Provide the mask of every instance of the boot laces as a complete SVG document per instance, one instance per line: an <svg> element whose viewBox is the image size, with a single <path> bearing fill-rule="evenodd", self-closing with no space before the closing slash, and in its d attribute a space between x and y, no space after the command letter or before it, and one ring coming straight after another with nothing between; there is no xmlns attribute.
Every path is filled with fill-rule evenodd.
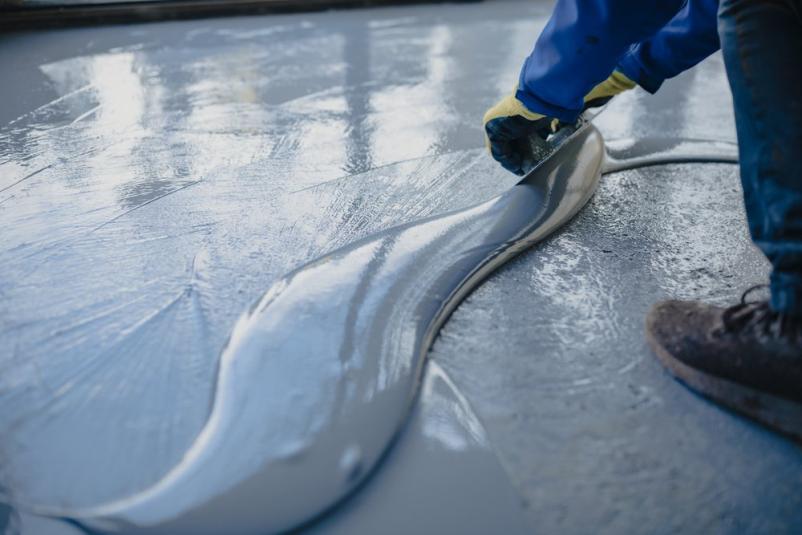
<svg viewBox="0 0 802 535"><path fill-rule="evenodd" d="M787 315L773 311L767 299L752 301L747 300L755 291L769 289L767 284L757 284L744 291L741 297L740 303L730 307L722 313L722 329L724 333L733 334L751 332L761 337L772 338L788 338L794 340L802 341L802 322Z"/></svg>

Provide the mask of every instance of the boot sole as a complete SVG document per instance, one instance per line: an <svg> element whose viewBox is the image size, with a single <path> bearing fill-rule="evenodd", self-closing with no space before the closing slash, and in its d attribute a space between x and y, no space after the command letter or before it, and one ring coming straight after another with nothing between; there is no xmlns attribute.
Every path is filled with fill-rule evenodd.
<svg viewBox="0 0 802 535"><path fill-rule="evenodd" d="M671 374L688 387L704 396L752 419L774 430L781 432L802 444L802 405L793 401L775 396L693 368L673 357L652 334L647 327L647 340L658 359Z"/></svg>

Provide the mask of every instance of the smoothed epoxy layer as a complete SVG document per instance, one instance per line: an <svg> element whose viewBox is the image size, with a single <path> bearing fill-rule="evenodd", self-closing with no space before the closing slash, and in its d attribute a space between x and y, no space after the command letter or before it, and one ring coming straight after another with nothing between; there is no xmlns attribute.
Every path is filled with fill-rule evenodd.
<svg viewBox="0 0 802 535"><path fill-rule="evenodd" d="M490 13L480 4L334 12L295 16L229 18L19 34L2 42L0 57L16 74L0 87L0 190L0 219L5 230L0 246L0 368L0 460L0 499L21 507L89 508L140 493L154 485L181 459L209 418L220 353L237 318L275 281L291 270L354 241L396 225L476 204L503 192L517 182L479 149L481 109L496 93L494 86L461 84L458 80L506 79L514 66L488 61L498 55L484 46L490 34L499 47L522 47L545 15L543 5L497 6Z"/></svg>
<svg viewBox="0 0 802 535"><path fill-rule="evenodd" d="M428 361L418 398L403 431L377 472L357 495L332 513L302 528L304 533L346 534L377 533L388 535L429 532L433 526L448 533L483 534L499 531L509 535L530 533L519 497L507 474L501 466L485 430L466 399L436 362ZM88 533L63 521L6 509L0 503L0 533L7 535L77 535ZM4 512L12 516L7 530L3 518ZM220 533L228 533L223 524Z"/></svg>
<svg viewBox="0 0 802 535"><path fill-rule="evenodd" d="M179 460L207 419L218 356L234 321L274 280L300 264L389 226L467 206L501 193L515 183L479 147L481 114L509 85L550 11L550 2L534 1L330 13L305 17L246 18L39 33L5 40L0 52L16 74L2 86L5 121L47 102L36 115L3 129L1 183L33 175L0 196L4 225L2 309L2 480L23 503L85 508L143 491ZM727 518L728 524L781 531L800 509L792 491L798 455L758 430L721 434L723 419L697 418L709 407L695 399L684 404L682 390L650 373L651 355L641 351L640 307L662 296L658 287L691 299L722 283L734 289L762 280L746 267L743 277L720 279L720 265L728 277L740 271L739 256L724 247L700 248L698 242L738 234L738 223L717 235L708 232L733 205L718 202L738 187L734 167L682 165L614 175L603 181L614 194L594 198L591 208L551 245L539 248L497 275L448 322L438 357L448 353L466 369L454 377L488 427L493 447L513 475L539 531L631 531L647 525L678 530ZM656 96L637 90L620 95L595 123L607 138L660 136L736 139L721 56L715 55L697 68L667 82ZM616 387L577 402L574 383L637 357L635 383L625 373ZM634 481L621 475L631 466L666 468ZM664 409L639 418L631 412L649 398ZM671 488L699 486L719 479L706 493L671 493ZM549 291L567 291L577 312L550 298ZM608 450L582 421L607 429ZM764 497L755 502L736 483L745 480ZM75 246L52 253L51 243L74 237ZM558 364L557 385L539 365ZM84 238L74 231L99 225L115 220ZM588 301L607 316L584 315ZM615 343L598 353L599 336ZM509 418L510 427L497 426L494 417ZM643 294L651 292L632 307L632 293ZM698 455L713 445L720 456ZM564 462L549 456L552 442ZM585 248L598 252L588 263ZM498 376L512 377L499 389ZM565 498L574 506L566 519ZM484 358L488 366L468 365Z"/></svg>
<svg viewBox="0 0 802 535"><path fill-rule="evenodd" d="M225 511L225 529L239 533L264 533L289 529L335 503L350 492L372 468L403 424L416 392L425 355L437 331L459 301L491 271L518 252L542 239L572 217L589 200L600 178L604 152L601 135L586 123L538 168L505 193L477 206L394 228L346 247L294 271L274 284L256 306L239 320L221 357L216 396L210 419L184 459L155 486L140 494L107 505L67 514L92 528L117 533L214 533Z"/></svg>
<svg viewBox="0 0 802 535"><path fill-rule="evenodd" d="M738 163L738 149L737 144L723 141L679 138L648 137L637 139L623 139L606 141L605 146L607 155L603 170L604 174L643 167L675 163Z"/></svg>
<svg viewBox="0 0 802 535"><path fill-rule="evenodd" d="M418 398L403 431L376 472L359 492L331 514L305 529L303 533L334 535L372 534L397 535L435 533L476 534L500 533L511 535L531 533L532 529L526 522L520 497L500 463L489 437L470 405L445 372L434 360L427 360Z"/></svg>
<svg viewBox="0 0 802 535"><path fill-rule="evenodd" d="M301 523L346 495L382 454L400 426L415 392L421 363L435 334L449 313L484 276L516 252L538 240L570 217L587 199L573 191L556 189L553 158L507 193L475 207L390 230L347 247L295 271L274 285L252 312L238 323L222 358L214 410L201 435L179 465L148 491L88 511L53 511L50 507L40 512L70 516L95 529L113 532L199 532L223 528L213 521L225 514L227 529L235 510L239 531L281 530ZM603 153L601 137L587 125L576 139L598 138L590 160L599 166L598 154L606 154L603 165L589 174L580 190L590 196L599 173L678 161L738 161L730 143L653 138L612 142ZM574 138L562 148L557 168L576 167L568 172L588 171L588 154L581 155ZM456 264L427 270L428 280L414 271L428 264L416 262L418 255L448 249ZM420 279L426 282L405 306L415 311L407 318L396 310L395 300L411 295L407 288ZM298 503L311 474L317 480L315 497ZM247 401L260 386L269 390L261 405ZM400 331L391 341L396 347L384 347L387 330ZM298 382L295 374L310 373L311 383ZM268 422L267 429L254 430L248 422ZM321 310L314 303L335 301L334 307ZM382 358L374 363L366 356L377 350ZM338 363L324 349L337 347ZM320 318L342 322L333 329L331 323L317 323ZM371 430L370 437L362 436L366 421ZM299 484L296 492L288 491L294 478ZM260 361L266 352L280 358ZM307 319L307 325L295 321L299 315ZM495 229L486 235L477 226ZM331 408L328 414L319 413L319 407ZM310 361L293 360L300 353ZM562 201L569 207L554 212ZM271 437L270 429L282 429Z"/></svg>

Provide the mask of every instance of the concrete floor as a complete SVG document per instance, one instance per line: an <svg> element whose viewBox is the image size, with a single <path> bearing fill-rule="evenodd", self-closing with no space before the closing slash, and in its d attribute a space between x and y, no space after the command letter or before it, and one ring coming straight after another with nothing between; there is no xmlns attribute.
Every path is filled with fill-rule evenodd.
<svg viewBox="0 0 802 535"><path fill-rule="evenodd" d="M151 485L181 456L206 420L218 353L235 319L271 282L294 267L378 230L488 198L518 181L491 162L481 147L480 115L510 87L548 12L549 3L508 1L454 6L423 6L270 17L236 18L11 34L0 45L0 64L14 74L0 89L0 221L5 230L0 251L0 406L0 485L13 500L29 504L85 506L126 495ZM802 451L795 445L693 396L663 373L642 341L642 319L650 303L667 296L698 297L729 303L747 286L765 279L768 267L748 241L735 166L688 164L609 174L589 207L559 235L500 270L455 312L431 354L453 379L487 428L489 440L524 500L532 527L544 532L798 532L802 524ZM608 139L654 135L733 140L734 130L721 59L716 55L651 96L638 91L620 97L595 121Z"/></svg>

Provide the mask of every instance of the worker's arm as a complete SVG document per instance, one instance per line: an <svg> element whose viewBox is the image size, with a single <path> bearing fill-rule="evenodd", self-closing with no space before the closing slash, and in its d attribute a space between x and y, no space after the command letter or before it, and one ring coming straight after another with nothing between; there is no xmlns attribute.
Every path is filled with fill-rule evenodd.
<svg viewBox="0 0 802 535"><path fill-rule="evenodd" d="M678 13L685 0L656 0L649 2L641 0L558 0L552 15L536 43L534 49L523 65L515 91L487 112L484 120L488 146L495 159L514 172L526 157L514 152L527 145L519 137L541 132L545 117L558 119L565 122L574 122L582 110L587 97L601 85L606 85L607 98L624 89L634 86L633 82L622 75L610 77L618 61L631 46L653 35Z"/></svg>
<svg viewBox="0 0 802 535"><path fill-rule="evenodd" d="M545 139L550 132L550 126L554 118L530 110L516 97L517 89L511 94L505 97L485 113L483 120L485 132L485 143L492 156L506 169L518 175L523 175L536 164L530 148L530 137L534 135ZM616 71L606 80L599 84L586 95L583 103L585 108L603 105L615 95L625 90L633 88L635 84L624 75Z"/></svg>

